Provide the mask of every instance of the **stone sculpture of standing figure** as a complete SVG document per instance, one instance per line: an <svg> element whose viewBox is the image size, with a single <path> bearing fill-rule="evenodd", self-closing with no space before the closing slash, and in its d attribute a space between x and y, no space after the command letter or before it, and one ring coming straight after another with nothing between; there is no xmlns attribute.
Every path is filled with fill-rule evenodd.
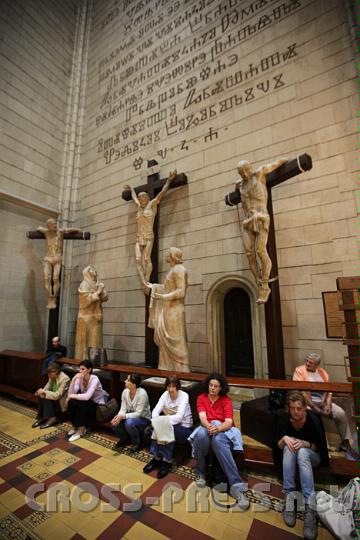
<svg viewBox="0 0 360 540"><path fill-rule="evenodd" d="M78 290L79 294L79 309L78 313L76 335L75 358L83 360L88 358L88 347L102 348L103 337L102 334L102 326L103 316L102 303L108 300L107 292L103 283L97 281L97 272L94 266L90 265L83 270L83 280L80 285Z"/></svg>
<svg viewBox="0 0 360 540"><path fill-rule="evenodd" d="M156 197L150 199L147 192L140 192L137 196L134 188L125 184L124 189L131 192L133 200L138 208L136 217L137 225L137 232L135 248L136 264L141 281L143 285L150 279L152 268L151 256L154 239L153 227L158 207L162 198L168 190L171 183L177 176L177 172L175 171L172 173L170 172L166 182L161 190Z"/></svg>
<svg viewBox="0 0 360 540"><path fill-rule="evenodd" d="M168 251L166 259L171 268L166 277L163 285L157 284L146 283L148 290L151 290L151 298L149 312L149 327L154 328L154 340L160 350L160 355L158 369L173 371L190 372L189 365L184 301L188 284L188 274L186 269L182 263L182 253L180 249L172 246Z"/></svg>
<svg viewBox="0 0 360 540"><path fill-rule="evenodd" d="M249 261L250 269L256 280L259 291L257 303L266 303L270 294L269 280L272 264L266 248L269 234L270 218L267 208L268 193L266 183L266 175L277 168L286 163L287 159L279 159L273 163L259 167L254 173L249 162L244 160L238 163L238 169L241 179L236 182L235 187L240 191L242 204L244 211L245 217L242 223L243 227L243 239L246 255Z"/></svg>
<svg viewBox="0 0 360 540"><path fill-rule="evenodd" d="M62 262L63 250L64 234L75 232L81 232L81 230L77 228L58 228L57 221L53 218L51 218L46 221L47 227L38 227L37 231L41 232L45 236L46 244L46 252L43 260L43 264L45 287L48 293L48 309L55 309L57 296L59 295L60 289L60 282L59 280Z"/></svg>

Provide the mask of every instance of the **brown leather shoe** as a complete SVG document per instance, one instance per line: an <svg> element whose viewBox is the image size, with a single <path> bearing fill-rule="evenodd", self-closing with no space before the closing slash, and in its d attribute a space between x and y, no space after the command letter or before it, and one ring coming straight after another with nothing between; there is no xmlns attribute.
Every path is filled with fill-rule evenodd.
<svg viewBox="0 0 360 540"><path fill-rule="evenodd" d="M43 429L51 427L58 423L58 419L55 417L50 417L46 422L46 423L40 426L40 429Z"/></svg>

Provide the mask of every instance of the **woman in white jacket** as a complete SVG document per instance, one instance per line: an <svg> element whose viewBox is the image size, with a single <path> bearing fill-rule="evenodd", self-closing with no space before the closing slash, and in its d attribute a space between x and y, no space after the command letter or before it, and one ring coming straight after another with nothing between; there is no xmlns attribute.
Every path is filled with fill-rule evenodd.
<svg viewBox="0 0 360 540"><path fill-rule="evenodd" d="M158 440L159 432L154 428L153 439L150 448L150 453L154 458L144 467L143 472L148 473L157 468L159 468L157 475L158 478L164 478L168 473L172 465L172 458L175 442L184 443L190 435L193 422L191 410L189 402L189 395L180 389L181 382L175 374L166 378L165 385L166 390L161 396L152 413L152 422L155 427L156 421L162 413L168 419L167 424L163 425L160 429L168 438L169 427L172 432L171 442L163 443L163 439Z"/></svg>

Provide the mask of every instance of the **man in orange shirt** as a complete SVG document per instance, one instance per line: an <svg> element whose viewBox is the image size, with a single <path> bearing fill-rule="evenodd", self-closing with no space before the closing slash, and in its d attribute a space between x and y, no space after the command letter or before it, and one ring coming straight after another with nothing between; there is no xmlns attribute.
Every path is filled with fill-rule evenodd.
<svg viewBox="0 0 360 540"><path fill-rule="evenodd" d="M351 445L351 432L348 420L345 411L339 406L332 402L332 393L328 392L312 391L314 392L303 391L308 407L318 414L322 416L333 418L341 439L339 450L348 451ZM320 365L321 359L319 355L315 353L309 353L306 358L304 364L296 368L293 375L293 381L325 382L329 382L329 375Z"/></svg>

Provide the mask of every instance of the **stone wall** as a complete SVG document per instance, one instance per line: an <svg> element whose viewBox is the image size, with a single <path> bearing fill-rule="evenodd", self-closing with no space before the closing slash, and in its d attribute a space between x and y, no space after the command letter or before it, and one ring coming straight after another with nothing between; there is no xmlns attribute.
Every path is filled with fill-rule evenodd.
<svg viewBox="0 0 360 540"><path fill-rule="evenodd" d="M337 276L358 274L357 179L357 79L351 0L82 0L80 19L77 0L4 1L1 6L0 29L1 225L0 278L2 294L1 347L31 350L43 348L46 331L46 295L42 283L41 261L43 242L26 240L26 231L44 223L47 217L60 210L66 225L74 224L92 232L92 240L67 248L62 317L63 338L72 354L78 301L77 290L83 267L94 262L111 298L104 308L104 343L111 359L138 363L144 361L144 295L140 288L134 261L135 205L120 198L125 182L136 186L146 181L148 159L158 160L162 179L174 168L188 175L188 185L169 192L161 204L159 226L159 280L166 274L165 250L172 245L181 247L190 279L186 308L192 369L207 371L210 365L223 368L221 314L211 317L212 309L221 310L221 296L231 283L241 283L249 293L252 305L256 376L267 376L264 309L255 304L254 284L243 249L239 220L243 210L225 206L224 198L237 180L236 166L239 159L249 159L254 166L307 152L313 157L313 169L273 189L273 195L287 376L310 348L320 353L333 380L345 379L342 342L327 338L321 292L335 290ZM88 51L85 17L93 17Z"/></svg>
<svg viewBox="0 0 360 540"><path fill-rule="evenodd" d="M310 349L320 352L333 380L345 377L343 365L344 349L340 340L326 339L321 291L336 290L336 276L358 274L356 183L357 174L356 67L350 27L348 3L341 0L263 0L115 1L95 0L89 54L87 93L81 166L79 223L95 235L91 243L74 246L74 263L78 270L73 286L69 341L73 341L77 300L75 291L82 267L93 261L109 292L110 299L104 308L104 343L113 358L134 363L144 361L144 297L137 278L133 249L135 240L135 206L120 199L124 183L139 185L146 180L147 159L158 160L163 178L173 168L188 175L188 185L169 193L161 204L159 238L160 280L166 270L163 253L171 244L182 248L190 279L186 308L192 368L206 371L214 354L206 318L208 292L221 277L229 275L252 281L242 244L237 209L224 206L224 197L237 178L236 165L239 159L248 159L256 166L284 156L293 157L306 151L313 157L313 169L273 189L273 194L287 375ZM257 374L267 375L263 307L255 307L258 311Z"/></svg>
<svg viewBox="0 0 360 540"><path fill-rule="evenodd" d="M26 238L26 232L44 224L47 218L57 215L59 203L64 145L66 107L73 52L76 15L76 1L32 0L26 2L5 0L1 2L0 21L0 212L1 233L0 244L1 322L0 337L1 347L22 350L41 350L45 347L47 323L46 293L43 285L41 259L44 250L43 241L31 241Z"/></svg>

